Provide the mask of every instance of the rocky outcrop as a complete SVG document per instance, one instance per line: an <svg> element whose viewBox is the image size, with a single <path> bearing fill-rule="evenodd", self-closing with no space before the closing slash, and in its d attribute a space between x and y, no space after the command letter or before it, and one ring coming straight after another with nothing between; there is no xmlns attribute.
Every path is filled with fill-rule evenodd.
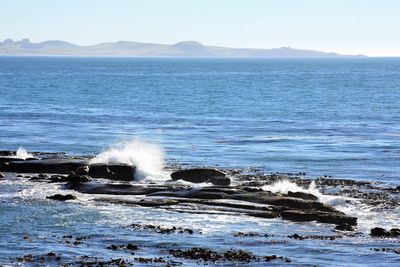
<svg viewBox="0 0 400 267"><path fill-rule="evenodd" d="M0 171L19 173L44 173L67 174L73 172L79 175L88 175L95 178L102 178L114 180L131 181L133 180L135 172L135 168L136 167L124 164L113 164L109 165L103 164L89 164L87 160L73 159L45 159L41 160L16 160L10 161L0 166Z"/></svg>
<svg viewBox="0 0 400 267"><path fill-rule="evenodd" d="M12 161L7 164L2 166L2 171L12 172L19 173L48 173L67 174L75 170L80 167L87 165L87 162L83 160L65 159L45 159L43 160L34 160L16 161Z"/></svg>
<svg viewBox="0 0 400 267"><path fill-rule="evenodd" d="M182 180L193 183L211 183L215 185L224 186L226 186L230 185L230 178L226 177L226 175L222 172L215 169L199 168L193 168L195 169L190 169L177 171L172 173L171 176L172 180Z"/></svg>
<svg viewBox="0 0 400 267"><path fill-rule="evenodd" d="M379 227L374 227L376 228L371 229L370 234L372 237L387 238L392 238L399 237L400 235L400 229L394 228L390 230L389 231Z"/></svg>

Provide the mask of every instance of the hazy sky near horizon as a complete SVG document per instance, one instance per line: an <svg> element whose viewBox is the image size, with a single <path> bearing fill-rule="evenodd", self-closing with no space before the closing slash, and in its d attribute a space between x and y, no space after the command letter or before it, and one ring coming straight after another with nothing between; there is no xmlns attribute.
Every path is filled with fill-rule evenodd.
<svg viewBox="0 0 400 267"><path fill-rule="evenodd" d="M52 0L0 0L0 40L10 38L17 40L27 38L34 42L49 40L63 40L83 45L122 40L171 44L181 41L194 40L208 45L256 48L292 47L350 54L364 54L372 56L400 56L400 0L215 0Z"/></svg>

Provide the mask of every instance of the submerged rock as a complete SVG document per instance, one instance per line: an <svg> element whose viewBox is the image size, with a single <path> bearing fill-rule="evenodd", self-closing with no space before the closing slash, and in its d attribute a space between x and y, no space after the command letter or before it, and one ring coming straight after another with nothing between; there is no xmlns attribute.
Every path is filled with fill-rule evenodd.
<svg viewBox="0 0 400 267"><path fill-rule="evenodd" d="M52 196L48 196L45 198L49 199L63 201L69 200L73 200L77 199L74 195L70 194L63 195L61 194L56 194Z"/></svg>
<svg viewBox="0 0 400 267"><path fill-rule="evenodd" d="M172 180L182 180L193 183L204 183L208 182L217 185L227 186L230 185L230 178L226 177L226 175L222 172L215 169L199 168L193 168L195 169L190 169L177 171L172 173L171 176Z"/></svg>
<svg viewBox="0 0 400 267"><path fill-rule="evenodd" d="M346 223L342 223L344 224L340 224L335 227L336 230L345 231L354 231L354 227L353 226Z"/></svg>

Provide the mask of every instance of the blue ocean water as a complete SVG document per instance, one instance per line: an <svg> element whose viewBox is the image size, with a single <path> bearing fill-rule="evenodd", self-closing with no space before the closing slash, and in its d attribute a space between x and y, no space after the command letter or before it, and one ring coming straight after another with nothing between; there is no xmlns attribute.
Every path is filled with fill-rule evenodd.
<svg viewBox="0 0 400 267"><path fill-rule="evenodd" d="M351 59L226 59L26 57L0 57L0 149L14 150L21 146L31 151L63 151L75 154L97 154L113 144L137 138L160 144L165 150L167 160L172 163L229 168L258 168L266 172L306 172L308 176L330 175L343 178L366 179L400 185L400 59L367 58ZM164 248L179 248L202 247L214 250L244 249L259 255L276 255L292 258L295 266L399 266L399 255L393 252L381 252L379 248L399 249L399 239L376 239L369 236L371 227L399 228L399 208L368 205L359 200L340 196L335 208L359 219L355 235L345 235L335 240L291 240L287 235L335 235L332 225L309 222L297 222L224 214L179 213L167 210L128 206L96 201L96 196L65 190L62 184L39 183L6 172L6 178L0 180L0 265L17 266L16 258L28 254L38 256L53 252L61 256L63 262L73 262L87 255L100 258L121 257L136 263L134 257L170 257ZM137 231L127 226L133 223L194 228L194 235L167 235ZM109 244L138 244L140 248L135 254L107 249ZM56 202L45 198L56 193L72 193L78 197L76 201ZM236 231L261 233L259 237L234 238ZM68 243L67 235L88 237L79 244ZM252 262L247 266L265 266L265 262ZM270 263L280 267L284 262L277 260ZM142 196L125 196L131 200L139 200ZM196 263L188 261L181 266L192 266ZM220 263L224 266L240 265Z"/></svg>
<svg viewBox="0 0 400 267"><path fill-rule="evenodd" d="M194 165L247 168L254 167L273 172L305 172L310 176L331 175L336 177L377 180L398 184L400 171L400 59L368 58L350 59L226 59L130 58L11 57L0 57L0 149L15 149L22 146L29 150L50 151L64 151L72 153L97 153L113 143L138 137L161 144L166 150L167 159Z"/></svg>

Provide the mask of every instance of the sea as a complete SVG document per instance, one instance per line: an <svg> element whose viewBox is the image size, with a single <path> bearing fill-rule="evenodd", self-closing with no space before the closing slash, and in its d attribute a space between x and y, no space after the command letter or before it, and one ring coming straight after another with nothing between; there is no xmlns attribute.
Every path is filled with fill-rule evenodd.
<svg viewBox="0 0 400 267"><path fill-rule="evenodd" d="M305 173L306 177L315 178L326 175L336 178L373 181L377 183L395 187L400 185L400 58L266 59L239 58L140 58L0 56L0 150L16 150L21 147L28 151L65 152L71 155L97 155L114 149L119 151L118 155L141 163L145 171L154 168L152 161L157 161L157 166L212 167L224 169L255 170L267 173ZM275 254L294 258L293 266L400 266L399 254L372 251L374 247L400 247L399 241L373 240L365 236L333 241L305 241L271 242L262 238L256 242L250 239L234 240L232 232L249 230L272 234L291 234L303 231L331 232L321 224L310 229L308 224L284 223L279 220L261 220L221 215L197 215L111 205L92 204L89 199L67 203L54 203L43 197L60 189L37 184L22 179L0 180L0 265L11 266L22 264L13 261L16 257L30 253L37 254L53 251L71 258L87 255L108 257L106 245L111 240L136 242L148 248L143 255L150 257L160 254L158 248L171 243L182 243L182 236L176 235L165 237L152 233L137 233L122 226L132 223L148 223L187 226L202 230L202 234L184 237L184 243L215 249L244 248L259 254ZM75 246L59 242L65 234L92 236L91 245ZM388 226L399 227L399 213L386 215L393 219ZM373 223L367 219L364 231ZM121 257L126 257L126 252L120 251ZM247 263L262 267L262 263Z"/></svg>

